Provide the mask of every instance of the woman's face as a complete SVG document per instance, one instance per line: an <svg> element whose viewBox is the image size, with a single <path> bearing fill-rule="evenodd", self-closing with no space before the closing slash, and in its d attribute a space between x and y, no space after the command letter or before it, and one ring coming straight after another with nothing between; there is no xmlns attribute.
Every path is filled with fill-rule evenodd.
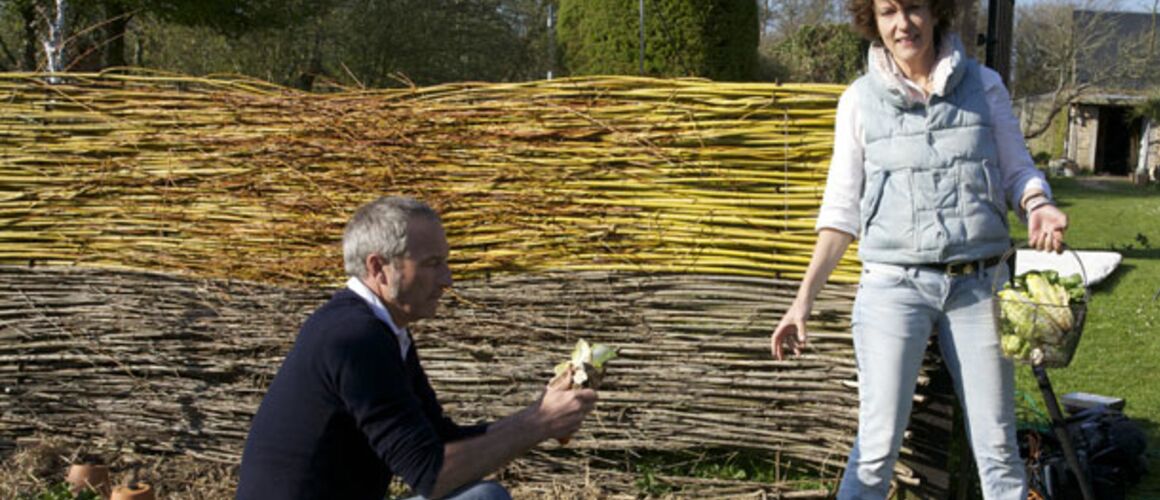
<svg viewBox="0 0 1160 500"><path fill-rule="evenodd" d="M934 44L934 33L935 21L927 0L874 0L874 12L879 33L885 46L904 70L929 72L935 61Z"/></svg>

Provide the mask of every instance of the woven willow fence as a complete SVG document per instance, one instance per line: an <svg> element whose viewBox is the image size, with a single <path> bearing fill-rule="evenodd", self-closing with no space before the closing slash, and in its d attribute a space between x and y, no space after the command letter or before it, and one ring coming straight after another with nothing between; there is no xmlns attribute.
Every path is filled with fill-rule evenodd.
<svg viewBox="0 0 1160 500"><path fill-rule="evenodd" d="M847 333L852 287L832 283L819 299L810 352L785 363L768 359L768 333L790 302L811 251L839 87L723 84L700 81L616 78L477 85L323 95L302 94L252 81L182 78L136 74L73 75L53 86L37 75L0 73L0 265L0 451L47 433L121 453L194 457L211 463L236 464L253 412L302 321L341 280L340 230L353 208L383 193L408 193L429 201L443 213L458 281L439 318L419 325L416 336L425 365L450 414L464 421L498 418L528 403L578 337L622 346L595 417L568 447L546 446L503 472L508 480L547 492L560 483L597 484L601 494L633 494L640 485L634 463L647 453L763 453L786 479L773 483L685 478L656 472L664 483L700 494L776 493L787 498L823 496L843 464L856 424L853 358ZM833 281L853 282L858 263L846 258ZM897 466L904 483L919 481L906 465ZM790 479L803 470L813 477L805 486Z"/></svg>
<svg viewBox="0 0 1160 500"><path fill-rule="evenodd" d="M299 284L335 283L341 266L335 245L351 209L384 192L404 192L427 199L443 213L461 276L557 269L739 274L793 278L802 275L814 241L812 229L831 146L834 106L841 87L721 84L702 81L616 79L566 80L520 84L444 86L418 90L329 95L298 94L245 82L170 79L124 75L71 77L68 84L49 86L31 75L0 75L0 160L4 169L0 203L5 223L0 238L0 263L39 262L189 271L205 276ZM837 271L836 280L852 282L857 264L850 259Z"/></svg>

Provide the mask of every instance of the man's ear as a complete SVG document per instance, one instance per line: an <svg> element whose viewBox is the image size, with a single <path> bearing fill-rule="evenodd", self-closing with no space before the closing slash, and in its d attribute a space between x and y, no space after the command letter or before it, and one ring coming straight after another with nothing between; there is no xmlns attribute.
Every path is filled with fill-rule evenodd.
<svg viewBox="0 0 1160 500"><path fill-rule="evenodd" d="M385 272L384 266L387 265L385 261L381 256L372 253L366 256L364 263L366 276L371 280L369 281L377 282L381 281L385 285L388 273Z"/></svg>

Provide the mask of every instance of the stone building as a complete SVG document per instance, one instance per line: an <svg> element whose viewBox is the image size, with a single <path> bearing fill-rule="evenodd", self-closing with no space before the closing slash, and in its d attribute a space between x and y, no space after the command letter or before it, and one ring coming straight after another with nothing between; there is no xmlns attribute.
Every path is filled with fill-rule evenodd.
<svg viewBox="0 0 1160 500"><path fill-rule="evenodd" d="M1030 151L1055 159L1064 158L1081 172L1103 175L1130 176L1139 170L1150 172L1151 180L1156 180L1156 170L1160 163L1160 125L1133 111L1150 98L1156 98L1160 85L1155 72L1147 69L1155 66L1160 45L1160 21L1151 14L1076 10L1073 14L1076 24L1097 22L1114 24L1115 39L1095 51L1083 52L1085 60L1076 62L1075 85L1085 87L1055 118L1051 128L1041 136L1028 141ZM1050 111L1051 95L1022 98L1014 104L1025 128ZM1140 63L1131 63L1128 68L1140 71L1124 71L1123 57L1139 58ZM1109 66L1113 61L1120 62L1119 70L1109 79Z"/></svg>

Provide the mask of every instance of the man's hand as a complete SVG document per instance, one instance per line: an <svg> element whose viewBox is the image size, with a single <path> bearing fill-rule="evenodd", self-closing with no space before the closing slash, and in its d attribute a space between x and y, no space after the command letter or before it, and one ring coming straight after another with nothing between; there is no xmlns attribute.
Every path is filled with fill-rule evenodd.
<svg viewBox="0 0 1160 500"><path fill-rule="evenodd" d="M543 434L543 439L552 438L563 440L568 438L579 430L585 418L595 407L597 395L593 389L568 389L554 384L547 387L534 412L535 419Z"/></svg>
<svg viewBox="0 0 1160 500"><path fill-rule="evenodd" d="M432 491L431 498L438 498L468 483L493 472L546 439L562 439L578 431L584 419L595 407L597 396L595 390L548 387L538 400L517 413L493 423L483 435L447 443L444 447L444 461Z"/></svg>
<svg viewBox="0 0 1160 500"><path fill-rule="evenodd" d="M792 349L794 355L800 355L803 347L807 346L808 338L806 323L809 313L809 307L800 305L797 300L784 315L771 336L771 352L775 360L784 360L786 348Z"/></svg>
<svg viewBox="0 0 1160 500"><path fill-rule="evenodd" d="M1031 211L1028 215L1028 245L1032 248L1043 251L1050 251L1061 254L1063 247L1064 233L1068 226L1068 217L1054 205L1043 205Z"/></svg>

